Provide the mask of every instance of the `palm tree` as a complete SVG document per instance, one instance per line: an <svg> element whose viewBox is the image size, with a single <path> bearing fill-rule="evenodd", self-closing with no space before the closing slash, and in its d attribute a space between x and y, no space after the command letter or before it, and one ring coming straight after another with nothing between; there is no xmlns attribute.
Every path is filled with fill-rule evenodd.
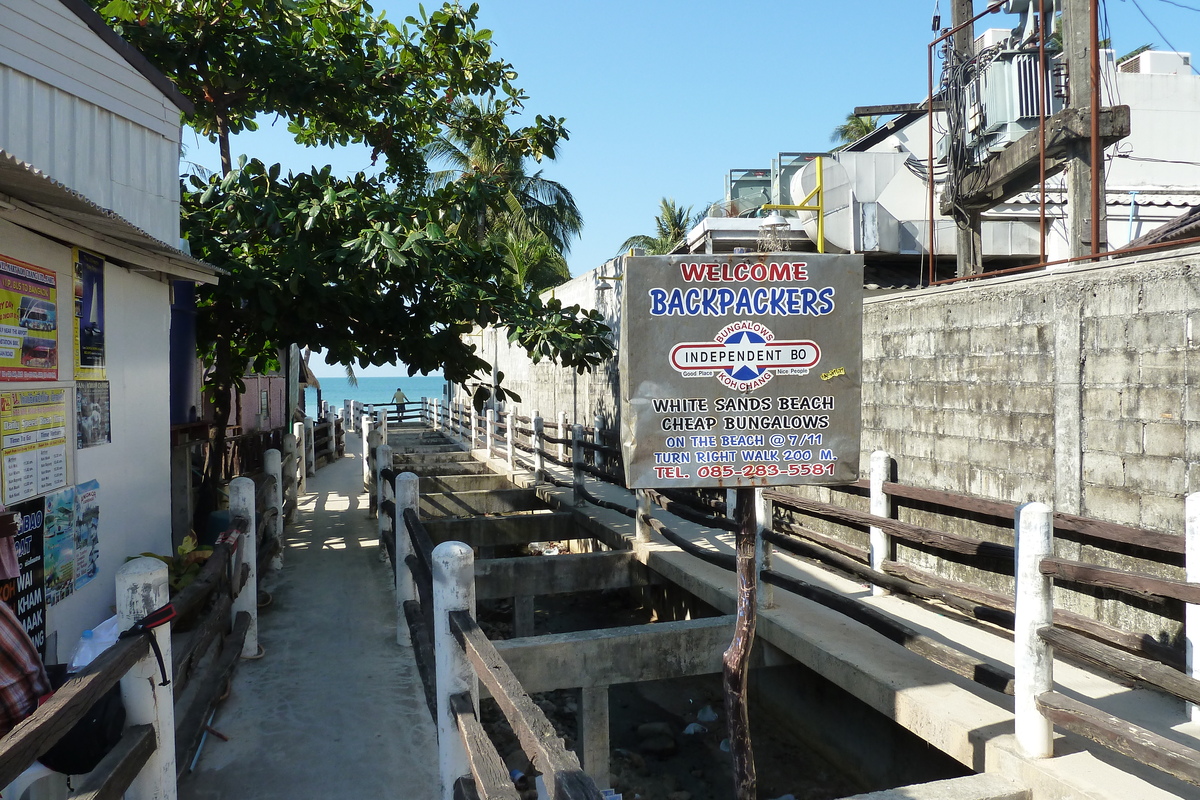
<svg viewBox="0 0 1200 800"><path fill-rule="evenodd" d="M878 126L880 117L860 116L851 113L847 115L844 123L835 127L831 135L831 141L840 143L838 149L858 140L875 130Z"/></svg>
<svg viewBox="0 0 1200 800"><path fill-rule="evenodd" d="M693 214L691 206L685 207L678 206L673 199L664 197L660 202L660 212L655 217L655 235L634 235L621 244L619 251L623 253L632 248L641 248L649 255L669 254L682 244L689 230L697 224L704 216L703 211Z"/></svg>
<svg viewBox="0 0 1200 800"><path fill-rule="evenodd" d="M481 130L495 130L496 120L502 123L505 111L488 102L459 97L454 103L456 115L448 129L424 150L427 163L445 165L443 169L430 171L429 188L437 189L467 174L471 174L496 179L506 189L505 210L491 211L479 221L478 237L481 241L498 232L513 230L525 238L535 239L539 233L562 255L569 251L571 241L582 229L582 217L571 193L561 184L543 177L541 170L529 174L524 159L514 158L505 142L483 137Z"/></svg>
<svg viewBox="0 0 1200 800"><path fill-rule="evenodd" d="M571 278L566 260L546 235L539 231L524 233L509 228L492 234L489 238L495 248L502 253L510 272L506 277L512 284L531 292L536 292L560 285Z"/></svg>

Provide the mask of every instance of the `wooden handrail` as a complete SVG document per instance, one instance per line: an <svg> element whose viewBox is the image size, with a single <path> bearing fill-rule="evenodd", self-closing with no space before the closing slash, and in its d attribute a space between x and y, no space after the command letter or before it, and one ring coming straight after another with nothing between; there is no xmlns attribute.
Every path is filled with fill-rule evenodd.
<svg viewBox="0 0 1200 800"><path fill-rule="evenodd" d="M1161 663L1130 654L1078 634L1055 627L1045 627L1038 631L1039 636L1060 651L1066 651L1101 668L1160 688L1182 699L1200 704L1200 681Z"/></svg>
<svg viewBox="0 0 1200 800"><path fill-rule="evenodd" d="M117 745L101 760L72 797L76 800L120 800L147 762L150 756L157 748L153 726L146 724L133 726L124 731Z"/></svg>
<svg viewBox="0 0 1200 800"><path fill-rule="evenodd" d="M1064 580L1103 588L1114 589L1153 600L1172 598L1187 603L1200 604L1200 584L1160 577L1138 572L1123 570L1054 557L1042 559L1040 570L1042 574Z"/></svg>
<svg viewBox="0 0 1200 800"><path fill-rule="evenodd" d="M483 800L520 800L520 794L511 780L504 763L479 721L469 694L461 693L450 697L450 709L464 744L477 794Z"/></svg>
<svg viewBox="0 0 1200 800"><path fill-rule="evenodd" d="M450 630L463 648L479 679L486 686L517 736L525 752L552 785L551 796L556 800L599 800L600 794L592 779L581 769L577 756L566 748L542 710L532 700L472 616L463 610L449 613Z"/></svg>

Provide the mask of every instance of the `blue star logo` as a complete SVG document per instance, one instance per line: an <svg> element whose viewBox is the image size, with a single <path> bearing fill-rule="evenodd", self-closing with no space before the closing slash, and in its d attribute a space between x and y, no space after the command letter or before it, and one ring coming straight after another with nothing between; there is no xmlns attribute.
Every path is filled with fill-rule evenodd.
<svg viewBox="0 0 1200 800"><path fill-rule="evenodd" d="M728 367L724 371L731 377L737 380L746 382L754 380L764 373L766 369L753 362L743 360ZM747 344L763 344L766 340L758 334L751 331L740 331L724 341L725 346Z"/></svg>

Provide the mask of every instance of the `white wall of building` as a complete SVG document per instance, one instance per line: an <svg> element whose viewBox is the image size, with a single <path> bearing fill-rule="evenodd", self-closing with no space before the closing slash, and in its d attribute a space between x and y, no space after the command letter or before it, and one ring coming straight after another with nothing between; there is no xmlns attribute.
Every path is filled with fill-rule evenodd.
<svg viewBox="0 0 1200 800"><path fill-rule="evenodd" d="M28 163L101 206L115 212L165 243L176 244L179 237L178 169L180 140L179 111L161 92L57 0L0 0L0 148Z"/></svg>

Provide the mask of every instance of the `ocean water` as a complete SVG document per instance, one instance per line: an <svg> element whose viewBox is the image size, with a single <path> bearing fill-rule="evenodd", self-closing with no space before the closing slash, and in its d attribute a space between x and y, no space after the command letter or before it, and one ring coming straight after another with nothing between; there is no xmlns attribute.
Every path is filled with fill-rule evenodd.
<svg viewBox="0 0 1200 800"><path fill-rule="evenodd" d="M390 403L397 388L402 388L410 401L426 397L437 399L443 397L445 379L440 376L384 376L358 377L356 386L352 386L346 378L334 376L318 377L321 387L321 398L335 407L341 407L345 400L356 400L365 404L375 404ZM312 415L317 408L317 390L310 387L305 389L305 410Z"/></svg>

